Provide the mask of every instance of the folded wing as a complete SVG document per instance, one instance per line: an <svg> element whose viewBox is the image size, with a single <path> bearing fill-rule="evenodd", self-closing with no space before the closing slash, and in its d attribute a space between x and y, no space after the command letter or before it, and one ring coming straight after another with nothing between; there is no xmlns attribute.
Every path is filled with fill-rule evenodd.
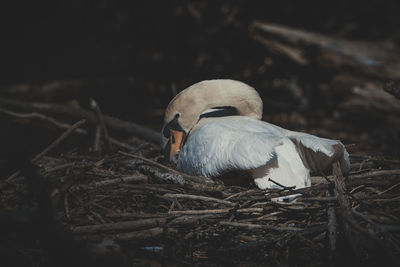
<svg viewBox="0 0 400 267"><path fill-rule="evenodd" d="M333 162L339 161L341 168L343 172L348 172L350 168L349 154L342 143L338 140L334 140L323 138L308 134L304 133L289 131L287 129L286 136L290 138L296 146L298 152L305 165L309 168L311 172L318 173L324 172L330 169Z"/></svg>
<svg viewBox="0 0 400 267"><path fill-rule="evenodd" d="M191 132L180 156L178 167L181 171L194 175L213 176L218 176L228 170L249 170L254 169L266 164L270 161L276 159L275 147L282 145L281 137L276 135L261 128L254 127L254 121L258 125L258 121L251 119L252 124L248 126L248 119L237 119L233 117L230 119L225 118L221 119L216 118L210 119L205 123L197 127Z"/></svg>

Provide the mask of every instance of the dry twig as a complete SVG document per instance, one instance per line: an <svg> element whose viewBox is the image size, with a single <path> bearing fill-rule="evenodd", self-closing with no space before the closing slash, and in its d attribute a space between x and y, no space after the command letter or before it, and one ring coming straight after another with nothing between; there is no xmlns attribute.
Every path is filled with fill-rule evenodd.
<svg viewBox="0 0 400 267"><path fill-rule="evenodd" d="M104 136L105 142L107 145L107 149L110 154L113 150L112 143L111 143L107 128L104 121L104 117L98 104L94 99L91 99L90 102L91 107L94 111L97 118L99 124L102 130Z"/></svg>
<svg viewBox="0 0 400 267"><path fill-rule="evenodd" d="M92 225L80 226L72 227L71 230L73 234L92 234L100 232L107 232L118 231L122 232L136 229L140 228L149 227L163 226L166 222L166 218L155 218L153 219L146 219L134 221L127 221L114 223L110 223L97 225Z"/></svg>

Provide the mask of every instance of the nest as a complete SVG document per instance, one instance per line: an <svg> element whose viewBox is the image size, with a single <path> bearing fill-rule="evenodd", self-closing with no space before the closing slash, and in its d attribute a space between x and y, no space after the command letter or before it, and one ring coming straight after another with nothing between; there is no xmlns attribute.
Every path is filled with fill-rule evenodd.
<svg viewBox="0 0 400 267"><path fill-rule="evenodd" d="M62 266L111 266L149 265L157 262L180 264L288 265L319 266L328 264L341 265L353 264L371 266L385 262L400 264L400 185L399 180L400 170L393 168L400 162L363 156L351 155L351 172L344 177L337 162L333 166L333 175L312 177L312 187L299 189L282 186L281 189L261 190L252 184L247 187L225 185L217 179L187 176L157 162L161 151L155 146L143 141L130 142L110 139L106 131L104 140L97 138L91 150L86 147L51 156L50 151L73 133L78 134L83 130L81 121L67 128L63 134L28 163L20 163L19 170L0 182L2 215L2 241L0 248L3 261L12 260L15 266L28 265L52 266L56 264ZM276 197L300 194L294 202L274 201ZM96 148L105 147L103 153Z"/></svg>

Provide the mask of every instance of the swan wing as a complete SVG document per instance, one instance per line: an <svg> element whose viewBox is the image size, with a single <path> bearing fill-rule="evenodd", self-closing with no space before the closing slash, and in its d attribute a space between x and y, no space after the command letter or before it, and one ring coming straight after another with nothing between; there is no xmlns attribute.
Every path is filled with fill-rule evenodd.
<svg viewBox="0 0 400 267"><path fill-rule="evenodd" d="M282 136L277 135L264 127L260 121L245 117L233 116L234 117L216 118L210 118L204 121L191 132L181 153L178 164L178 168L182 171L193 175L212 176L217 176L226 171L235 170L248 170L257 168L276 158L275 148L283 144L282 140Z"/></svg>
<svg viewBox="0 0 400 267"><path fill-rule="evenodd" d="M286 136L290 138L296 146L299 153L303 161L309 169L313 172L322 172L329 168L334 161L339 161L342 169L344 172L348 172L350 167L349 155L343 144L338 140L334 140L330 139L322 138L309 134L298 132L291 131L287 130Z"/></svg>

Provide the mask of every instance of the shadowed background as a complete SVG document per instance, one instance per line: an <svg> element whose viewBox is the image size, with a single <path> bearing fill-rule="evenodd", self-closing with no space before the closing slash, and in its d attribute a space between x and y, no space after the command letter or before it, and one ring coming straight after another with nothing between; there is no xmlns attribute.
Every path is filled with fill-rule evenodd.
<svg viewBox="0 0 400 267"><path fill-rule="evenodd" d="M306 1L281 1L272 3L264 1L158 1L147 1L122 3L113 1L31 2L10 4L1 10L0 20L2 25L0 95L27 100L66 103L75 100L83 107L88 107L90 96L98 101L104 113L145 125L158 131L161 127L164 108L176 93L188 86L203 79L226 78L241 80L255 87L264 99L264 119L290 129L306 131L326 137L341 139L347 144L354 143L353 151L395 157L399 155L399 139L398 102L389 94L382 96L384 84L388 82L390 77L371 77L357 72L357 68L349 68L324 63L319 60L322 53L312 47L304 50L308 63L304 64L255 40L248 28L255 21L263 21L322 34L326 36L371 42L386 41L397 48L400 41L399 18L400 4L396 1L371 1L367 4L362 1Z"/></svg>

